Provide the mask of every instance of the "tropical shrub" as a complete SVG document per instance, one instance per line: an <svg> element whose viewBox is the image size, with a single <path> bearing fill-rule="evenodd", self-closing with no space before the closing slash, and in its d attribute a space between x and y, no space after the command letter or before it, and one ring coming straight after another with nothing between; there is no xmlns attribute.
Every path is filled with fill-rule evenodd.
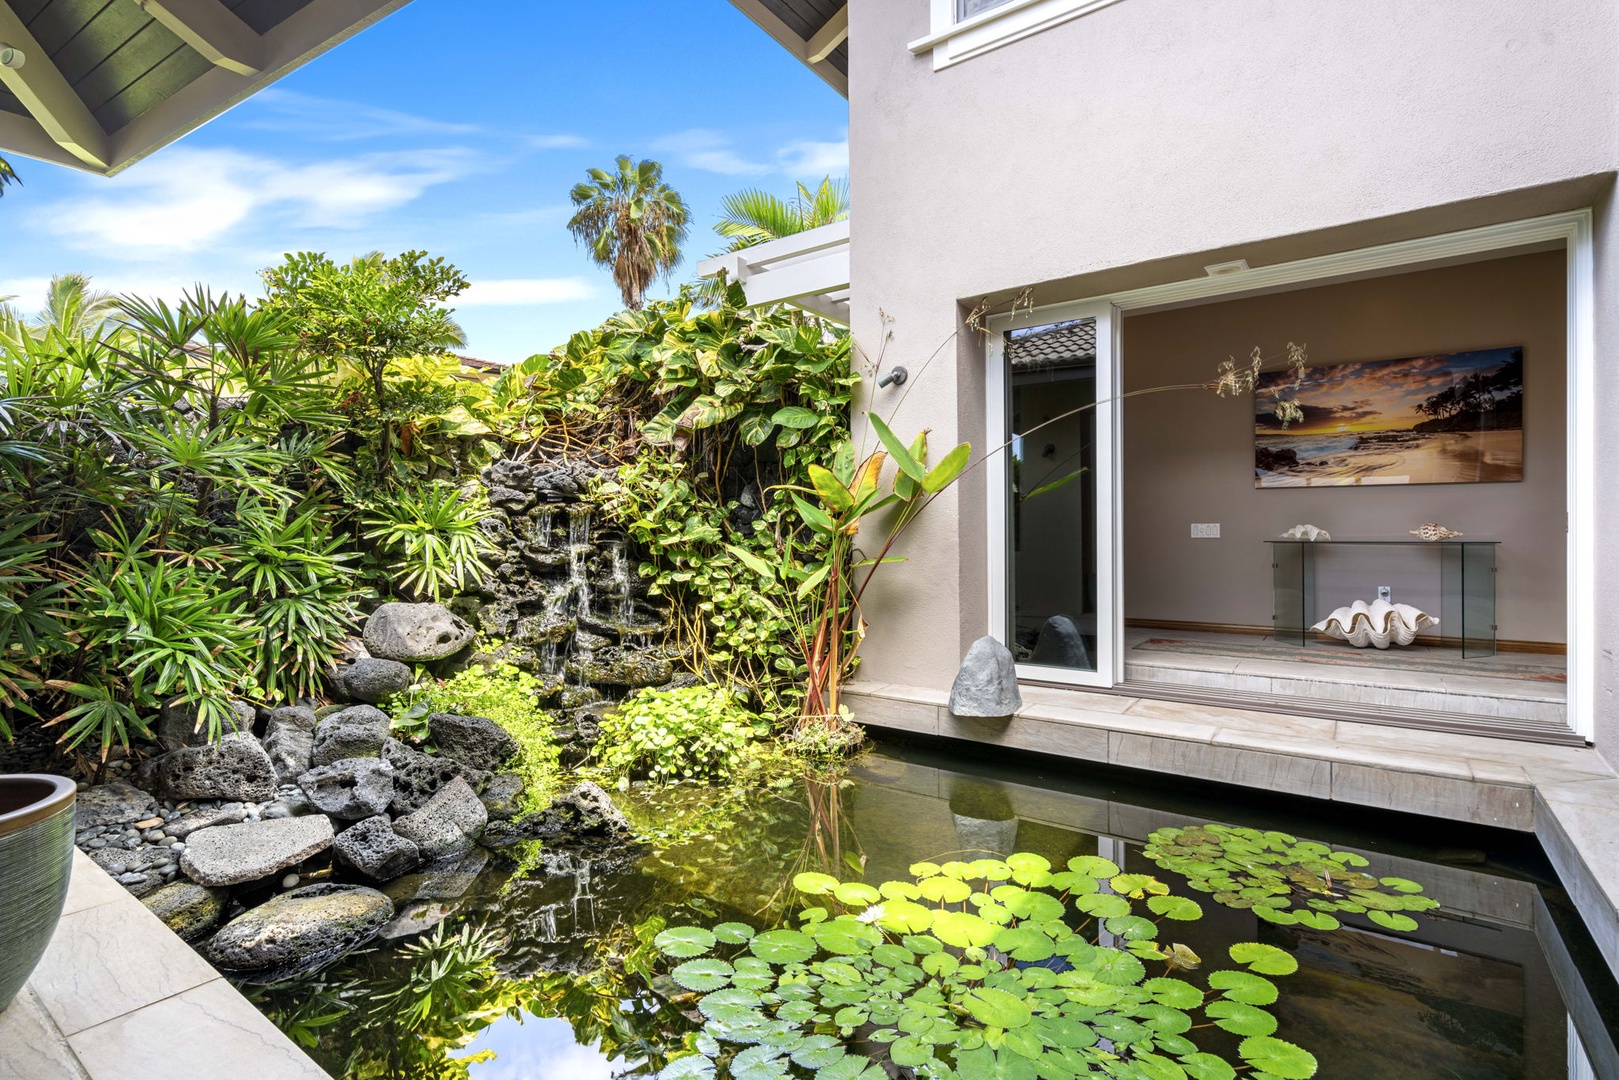
<svg viewBox="0 0 1619 1080"><path fill-rule="evenodd" d="M372 497L364 516L364 537L376 542L376 557L382 562L378 573L390 575L398 592L436 601L445 594L471 586L488 570L480 556L494 549L478 523L490 513L482 503L482 492L470 496L451 484L431 483L416 487L379 491Z"/></svg>
<svg viewBox="0 0 1619 1080"><path fill-rule="evenodd" d="M1158 940L1177 924L1200 919L1201 907L1148 875L1123 873L1115 863L1092 855L1071 859L1062 872L1040 855L1019 852L1004 859L914 864L911 879L872 885L813 872L798 874L793 886L812 904L800 914L801 927L758 931L746 923L669 927L653 940L665 955L680 961L669 973L675 982L698 994L704 1029L687 1042L694 1053L675 1060L660 1073L662 1080L712 1080L723 1066L731 1076L786 1076L790 1062L824 1080L882 1080L888 1073L868 1055L883 1052L891 1063L930 1077L970 1080L1101 1075L1232 1080L1239 1065L1195 1040L1194 1030L1212 1025L1238 1036L1240 1067L1277 1080L1309 1080L1318 1067L1309 1051L1275 1036L1278 1020L1264 1008L1278 1000L1280 990L1270 977L1292 974L1298 962L1281 948L1249 941L1229 947L1235 967L1192 976L1202 961L1184 944Z"/></svg>
<svg viewBox="0 0 1619 1080"><path fill-rule="evenodd" d="M668 690L640 690L601 722L601 736L596 749L599 765L609 774L622 777L644 776L656 783L723 778L741 767L758 723L729 690L711 685Z"/></svg>

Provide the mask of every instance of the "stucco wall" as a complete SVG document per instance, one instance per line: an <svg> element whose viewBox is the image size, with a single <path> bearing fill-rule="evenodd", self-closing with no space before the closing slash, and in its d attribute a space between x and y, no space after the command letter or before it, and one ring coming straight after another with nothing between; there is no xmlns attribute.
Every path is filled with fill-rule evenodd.
<svg viewBox="0 0 1619 1080"><path fill-rule="evenodd" d="M1471 538L1499 540L1498 636L1522 641L1561 642L1565 639L1566 255L1554 251L1135 316L1124 319L1124 386L1132 390L1202 381L1228 355L1243 359L1254 345L1279 355L1288 340L1307 344L1312 364L1384 359L1505 346L1525 349L1524 479L1520 482L1339 488L1255 489L1253 485L1253 407L1251 397L1220 398L1200 390L1138 397L1124 404L1123 475L1125 610L1126 618L1270 626L1270 551L1262 542L1303 521L1325 527L1337 538L1401 538L1424 521L1439 521ZM1416 550L1330 548L1318 556L1317 595L1321 616L1337 605L1373 598L1378 584L1392 585L1395 599L1440 614L1438 554ZM1190 539L1190 522L1221 522L1219 539Z"/></svg>
<svg viewBox="0 0 1619 1080"><path fill-rule="evenodd" d="M917 371L894 418L898 431L932 427L936 446L962 438L983 446L982 343L958 326L972 300L1033 285L1040 304L1203 275L1203 265L1236 257L1259 265L1589 205L1608 198L1619 135L1619 7L1606 0L1450 0L1422 5L1396 0L1227 0L1219 4L1126 0L938 73L905 45L929 32L927 0L852 0L851 29L852 320L857 342L873 356L889 334L885 357ZM902 546L910 558L867 598L869 630L862 679L947 688L966 645L987 627L985 528L980 473L933 506ZM1619 349L1619 281L1606 269L1599 276L1599 345ZM1619 257L1619 241L1603 221L1602 255ZM887 415L900 395L885 389L874 402Z"/></svg>

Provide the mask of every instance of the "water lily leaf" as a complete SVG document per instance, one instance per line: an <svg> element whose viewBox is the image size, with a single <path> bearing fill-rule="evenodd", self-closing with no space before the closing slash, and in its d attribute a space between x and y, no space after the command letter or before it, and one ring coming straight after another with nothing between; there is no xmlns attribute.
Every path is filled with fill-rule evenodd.
<svg viewBox="0 0 1619 1080"><path fill-rule="evenodd" d="M1120 868L1111 861L1097 856L1083 855L1069 859L1067 865L1069 870L1075 873L1093 878L1110 879L1120 874Z"/></svg>
<svg viewBox="0 0 1619 1080"><path fill-rule="evenodd" d="M917 878L924 878L936 876L942 872L942 867L937 864L929 862L920 862L911 865L908 869L908 873Z"/></svg>
<svg viewBox="0 0 1619 1080"><path fill-rule="evenodd" d="M729 985L733 971L732 965L722 960L709 958L688 961L675 967L670 974L676 983L689 990L705 993L717 990Z"/></svg>
<svg viewBox="0 0 1619 1080"><path fill-rule="evenodd" d="M848 1055L840 1040L830 1035L812 1035L807 1038L791 1054L792 1061L802 1067L816 1069L834 1064Z"/></svg>
<svg viewBox="0 0 1619 1080"><path fill-rule="evenodd" d="M872 950L873 959L885 966L891 968L915 963L916 954L903 946L890 943L883 943L875 946Z"/></svg>
<svg viewBox="0 0 1619 1080"><path fill-rule="evenodd" d="M999 930L993 942L996 948L1012 956L1014 960L1026 962L1040 962L1056 954L1052 939L1036 929L1024 926Z"/></svg>
<svg viewBox="0 0 1619 1080"><path fill-rule="evenodd" d="M1423 892L1423 886L1411 880L1397 877L1384 877L1379 879L1382 885L1400 893L1419 893Z"/></svg>
<svg viewBox="0 0 1619 1080"><path fill-rule="evenodd" d="M1139 899L1149 893L1162 894L1168 892L1168 887L1149 875L1131 873L1115 875L1109 882L1110 887L1117 893Z"/></svg>
<svg viewBox="0 0 1619 1080"><path fill-rule="evenodd" d="M828 874L813 872L804 872L796 875L793 880L793 887L798 891L808 895L824 895L832 893L840 884L837 879Z"/></svg>
<svg viewBox="0 0 1619 1080"><path fill-rule="evenodd" d="M1211 987L1222 991L1222 996L1227 999L1256 1006L1273 1004L1278 998L1278 989L1270 980L1244 971L1226 970L1211 973L1208 980Z"/></svg>
<svg viewBox="0 0 1619 1080"><path fill-rule="evenodd" d="M1257 916L1266 921L1281 925L1290 925L1299 922L1298 917L1291 911L1257 903L1251 910Z"/></svg>
<svg viewBox="0 0 1619 1080"><path fill-rule="evenodd" d="M947 977L956 971L960 963L958 959L952 954L940 951L923 957L921 964L923 971L931 975L939 977Z"/></svg>
<svg viewBox="0 0 1619 1080"><path fill-rule="evenodd" d="M1030 1023L1031 1015L1028 1005L1006 991L989 987L984 987L969 993L961 1001L962 1005L974 1019L988 1026L1006 1029L1020 1028Z"/></svg>
<svg viewBox="0 0 1619 1080"><path fill-rule="evenodd" d="M815 924L807 932L819 947L831 953L848 956L867 953L882 940L881 932L871 925L845 918Z"/></svg>
<svg viewBox="0 0 1619 1080"><path fill-rule="evenodd" d="M835 897L845 905L864 907L875 903L883 898L879 890L871 885L860 882L845 882L837 885L834 891Z"/></svg>
<svg viewBox="0 0 1619 1080"><path fill-rule="evenodd" d="M1399 931L1411 931L1418 928L1418 922L1406 915L1373 909L1367 912L1368 918L1373 922L1388 929Z"/></svg>
<svg viewBox="0 0 1619 1080"><path fill-rule="evenodd" d="M959 948L982 947L991 944L998 930L995 925L976 915L965 912L941 911L934 917L932 930L934 935L945 944Z"/></svg>
<svg viewBox="0 0 1619 1080"><path fill-rule="evenodd" d="M681 959L699 956L713 948L717 940L715 934L708 930L689 926L670 927L656 935L652 944L665 954L673 958Z"/></svg>
<svg viewBox="0 0 1619 1080"><path fill-rule="evenodd" d="M1194 971L1201 966L1201 958L1191 948L1181 943L1172 943L1171 948L1171 954L1168 960L1169 966L1177 970Z"/></svg>
<svg viewBox="0 0 1619 1080"><path fill-rule="evenodd" d="M1297 924L1318 930L1334 930L1340 928L1341 922L1333 915L1322 912L1303 909L1294 909L1292 913Z"/></svg>
<svg viewBox="0 0 1619 1080"><path fill-rule="evenodd" d="M737 922L719 923L712 931L719 942L727 944L741 944L752 938L755 934L755 929L746 924Z"/></svg>
<svg viewBox="0 0 1619 1080"><path fill-rule="evenodd" d="M1266 944L1250 942L1234 944L1230 947L1229 952L1231 959L1257 973L1265 975L1288 975L1298 970L1298 962L1294 957L1279 948Z"/></svg>
<svg viewBox="0 0 1619 1080"><path fill-rule="evenodd" d="M1204 1013L1215 1020L1216 1025L1235 1034L1248 1036L1269 1035L1276 1030L1277 1022L1271 1014L1254 1006L1231 1000L1218 1000L1205 1005Z"/></svg>
<svg viewBox="0 0 1619 1080"><path fill-rule="evenodd" d="M756 935L749 943L749 949L757 956L774 964L783 964L806 961L816 954L817 948L815 941L806 934L794 930L778 929Z"/></svg>
<svg viewBox="0 0 1619 1080"><path fill-rule="evenodd" d="M906 1067L916 1067L934 1059L934 1052L931 1046L913 1035L904 1035L893 1042L889 1049L890 1060L895 1064Z"/></svg>
<svg viewBox="0 0 1619 1080"><path fill-rule="evenodd" d="M1045 923L1063 918L1064 910L1062 902L1044 892L1022 892L1021 895L1011 897L1004 902L1008 910L1020 919L1029 920Z"/></svg>
<svg viewBox="0 0 1619 1080"><path fill-rule="evenodd" d="M1156 895L1148 898L1147 907L1154 913L1167 918L1180 921L1191 921L1201 918L1203 909L1194 901L1185 897L1166 895Z"/></svg>
<svg viewBox="0 0 1619 1080"><path fill-rule="evenodd" d="M1213 1054L1205 1052L1197 1052L1180 1057L1180 1063L1192 1080L1234 1080L1237 1072L1227 1061Z"/></svg>
<svg viewBox="0 0 1619 1080"><path fill-rule="evenodd" d="M1200 1006L1204 1000L1205 994L1196 987L1182 980L1164 977L1147 979L1142 985L1157 1003L1178 1009L1188 1009Z"/></svg>
<svg viewBox="0 0 1619 1080"><path fill-rule="evenodd" d="M728 1067L732 1080L776 1080L787 1075L787 1063L779 1049L765 1045L755 1045L742 1050L730 1062Z"/></svg>
<svg viewBox="0 0 1619 1080"><path fill-rule="evenodd" d="M1284 1080L1308 1080L1316 1074L1318 1064L1314 1056L1304 1049L1286 1041L1266 1036L1246 1037L1239 1045L1238 1054L1256 1068Z"/></svg>
<svg viewBox="0 0 1619 1080"><path fill-rule="evenodd" d="M695 1055L674 1059L657 1074L657 1080L715 1080L715 1064L707 1058Z"/></svg>
<svg viewBox="0 0 1619 1080"><path fill-rule="evenodd" d="M1084 894L1097 892L1100 886L1096 878L1076 873L1072 871L1066 871L1051 875L1050 879L1046 884L1053 889L1074 894Z"/></svg>
<svg viewBox="0 0 1619 1080"><path fill-rule="evenodd" d="M986 1045L957 1054L956 1067L960 1080L1035 1080L1038 1074L1034 1060L1005 1048L998 1053Z"/></svg>
<svg viewBox="0 0 1619 1080"><path fill-rule="evenodd" d="M779 1019L789 1021L795 1024L801 1024L811 1021L819 1010L814 1002L807 1000L784 1002L776 1011L776 1015Z"/></svg>
<svg viewBox="0 0 1619 1080"><path fill-rule="evenodd" d="M897 899L916 900L921 894L918 886L909 882L899 881L887 881L878 886L880 895L887 899Z"/></svg>
<svg viewBox="0 0 1619 1080"><path fill-rule="evenodd" d="M940 903L958 903L967 900L973 893L972 887L964 881L956 878L939 876L925 879L918 885L918 891L923 898Z"/></svg>
<svg viewBox="0 0 1619 1080"><path fill-rule="evenodd" d="M1107 947L1098 947L1091 960L1090 967L1097 980L1105 984L1116 987L1131 986L1141 981L1145 972L1142 961L1127 952Z"/></svg>
<svg viewBox="0 0 1619 1080"><path fill-rule="evenodd" d="M1072 904L1075 908L1087 914L1102 918L1108 918L1128 915L1131 910L1129 901L1123 897L1112 893L1095 893L1073 898Z"/></svg>
<svg viewBox="0 0 1619 1080"><path fill-rule="evenodd" d="M829 1065L820 1068L816 1074L816 1080L887 1080L887 1074L880 1066L864 1058L852 1055L848 1055Z"/></svg>
<svg viewBox="0 0 1619 1080"><path fill-rule="evenodd" d="M1337 851L1330 854L1329 858L1342 865L1361 867L1368 865L1368 860L1357 854L1350 852Z"/></svg>
<svg viewBox="0 0 1619 1080"><path fill-rule="evenodd" d="M906 934L921 934L932 926L936 910L908 900L889 900L883 904L883 913L878 920L878 924L890 930ZM905 944L915 951L922 951L907 938Z"/></svg>
<svg viewBox="0 0 1619 1080"><path fill-rule="evenodd" d="M1105 922L1106 931L1126 941L1149 940L1155 938L1158 932L1158 926L1150 920L1134 915L1110 917Z"/></svg>
<svg viewBox="0 0 1619 1080"><path fill-rule="evenodd" d="M1175 1036L1187 1031L1193 1026L1191 1018L1182 1010L1154 1003L1138 1005L1133 1015L1160 1036Z"/></svg>

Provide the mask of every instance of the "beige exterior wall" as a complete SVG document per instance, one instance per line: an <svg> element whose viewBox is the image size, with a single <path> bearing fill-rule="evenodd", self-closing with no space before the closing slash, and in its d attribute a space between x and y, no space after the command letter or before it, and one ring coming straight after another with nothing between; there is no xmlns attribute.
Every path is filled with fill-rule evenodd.
<svg viewBox="0 0 1619 1080"><path fill-rule="evenodd" d="M1471 538L1499 540L1498 636L1522 641L1561 642L1565 639L1566 255L1556 251L1128 317L1123 321L1125 391L1208 380L1219 361L1261 346L1266 355L1279 355L1289 340L1307 344L1312 365L1521 345L1525 351L1524 480L1511 483L1257 490L1253 485L1253 407L1251 398L1220 398L1200 390L1143 396L1124 403L1123 472L1125 618L1270 626L1271 608L1270 550L1261 542L1298 523L1318 524L1338 538L1401 538L1424 521L1439 521ZM1319 616L1356 599L1372 600L1378 584L1392 585L1395 599L1440 615L1437 553L1412 550L1330 548L1317 556ZM1220 539L1190 539L1190 522L1220 522Z"/></svg>
<svg viewBox="0 0 1619 1080"><path fill-rule="evenodd" d="M852 325L860 346L914 372L907 388L876 392L875 406L888 416L902 435L929 426L936 446L961 438L983 446L982 343L957 331L966 304L1033 285L1040 304L1201 276L1206 265L1238 257L1260 265L1586 206L1598 211L1599 399L1614 404L1619 335L1619 237L1607 219L1619 140L1619 8L1607 0L1449 0L1421 5L1395 0L1227 0L1219 4L1126 0L939 72L905 46L928 33L928 0L854 0L851 6ZM908 557L869 598L864 680L947 688L966 645L988 626L981 470L932 508L904 544ZM1614 520L1615 469L1602 473L1604 532ZM1603 584L1619 584L1619 554L1601 541ZM1599 699L1619 693L1611 660L1599 673ZM1604 628L1599 652L1612 653L1619 636Z"/></svg>

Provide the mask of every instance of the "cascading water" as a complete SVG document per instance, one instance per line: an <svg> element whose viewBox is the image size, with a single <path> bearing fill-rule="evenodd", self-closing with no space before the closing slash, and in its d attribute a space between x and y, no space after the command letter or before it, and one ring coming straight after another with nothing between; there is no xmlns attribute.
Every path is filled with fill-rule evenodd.
<svg viewBox="0 0 1619 1080"><path fill-rule="evenodd" d="M633 593L626 554L622 543L615 543L610 546L611 578L617 592L617 621L621 628L628 628L633 622Z"/></svg>
<svg viewBox="0 0 1619 1080"><path fill-rule="evenodd" d="M591 515L589 509L580 507L569 515L569 583L572 589L578 614L584 617L590 617L592 599L590 583L586 571L586 562L591 551L590 538Z"/></svg>
<svg viewBox="0 0 1619 1080"><path fill-rule="evenodd" d="M532 522L529 539L543 548L549 548L551 543L551 533L553 525L553 512L549 509L536 510Z"/></svg>

